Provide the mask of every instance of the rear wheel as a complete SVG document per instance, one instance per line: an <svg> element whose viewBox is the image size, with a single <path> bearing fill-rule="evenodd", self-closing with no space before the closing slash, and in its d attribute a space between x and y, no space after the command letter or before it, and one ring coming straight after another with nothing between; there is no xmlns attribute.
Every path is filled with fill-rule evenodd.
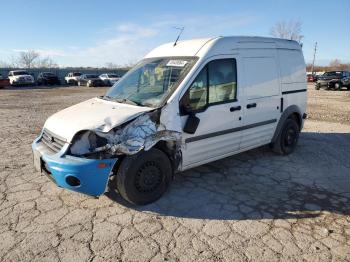
<svg viewBox="0 0 350 262"><path fill-rule="evenodd" d="M275 142L272 147L273 151L279 154L283 155L287 155L291 153L295 150L298 140L300 131L298 125L295 120L291 119L287 119L284 124Z"/></svg>
<svg viewBox="0 0 350 262"><path fill-rule="evenodd" d="M142 151L135 155L125 157L122 162L116 174L112 179L111 183L111 187L117 189L121 196L130 203L138 205L143 205L151 203L159 199L168 188L172 177L172 167L169 158L160 150L153 148L148 151Z"/></svg>
<svg viewBox="0 0 350 262"><path fill-rule="evenodd" d="M316 83L318 84L315 84L315 90L319 90L320 88L320 84Z"/></svg>

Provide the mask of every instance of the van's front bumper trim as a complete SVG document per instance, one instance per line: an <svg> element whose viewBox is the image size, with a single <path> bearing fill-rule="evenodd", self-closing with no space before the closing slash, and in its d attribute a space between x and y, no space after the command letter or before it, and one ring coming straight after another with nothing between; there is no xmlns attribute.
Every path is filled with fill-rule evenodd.
<svg viewBox="0 0 350 262"><path fill-rule="evenodd" d="M44 148L38 139L33 142L32 147L34 159L34 166L36 170L46 175L47 176L60 187L92 196L98 196L104 193L107 187L109 177L118 158L106 159L93 159L81 158L62 154L63 149L59 152L55 154L47 154ZM80 183L73 185L70 181L72 177Z"/></svg>

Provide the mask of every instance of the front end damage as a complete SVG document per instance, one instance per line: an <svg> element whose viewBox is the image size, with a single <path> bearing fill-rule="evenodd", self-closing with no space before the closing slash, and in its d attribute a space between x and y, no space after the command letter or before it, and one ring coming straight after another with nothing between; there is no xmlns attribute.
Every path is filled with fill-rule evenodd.
<svg viewBox="0 0 350 262"><path fill-rule="evenodd" d="M59 152L53 154L46 148L41 135L38 139L33 142L32 146L34 157L34 164L37 170L43 172L53 180L58 186L89 195L96 196L103 194L106 190L108 184L108 180L113 171L115 164L125 156L136 154L142 150L147 151L154 146L158 147L166 153L173 164L174 170L177 170L180 163L181 155L180 147L181 133L177 131L167 130L166 126L160 122L160 117L161 111L159 109L143 114L128 122L113 128L108 132L103 132L97 128L93 130L85 130L78 132L70 143L66 143Z"/></svg>

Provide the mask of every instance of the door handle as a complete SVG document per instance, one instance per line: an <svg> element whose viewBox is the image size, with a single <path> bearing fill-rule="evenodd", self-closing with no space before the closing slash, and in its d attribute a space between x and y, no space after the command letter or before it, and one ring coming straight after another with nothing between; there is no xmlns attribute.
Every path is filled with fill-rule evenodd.
<svg viewBox="0 0 350 262"><path fill-rule="evenodd" d="M256 107L258 105L255 103L250 103L252 104L247 104L246 108L247 106L247 110L248 109Z"/></svg>
<svg viewBox="0 0 350 262"><path fill-rule="evenodd" d="M241 106L235 106L237 107L232 107L230 108L230 112L238 111L241 110Z"/></svg>

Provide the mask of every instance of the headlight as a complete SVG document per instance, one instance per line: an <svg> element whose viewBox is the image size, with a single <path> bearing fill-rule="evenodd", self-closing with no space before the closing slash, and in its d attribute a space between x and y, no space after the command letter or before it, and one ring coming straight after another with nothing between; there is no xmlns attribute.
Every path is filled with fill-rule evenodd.
<svg viewBox="0 0 350 262"><path fill-rule="evenodd" d="M75 135L75 136L70 147L70 153L73 155L79 156L88 155L92 153L94 153L95 149L98 148L105 146L107 143L107 139L99 136L94 133L95 132L89 131L84 131Z"/></svg>

